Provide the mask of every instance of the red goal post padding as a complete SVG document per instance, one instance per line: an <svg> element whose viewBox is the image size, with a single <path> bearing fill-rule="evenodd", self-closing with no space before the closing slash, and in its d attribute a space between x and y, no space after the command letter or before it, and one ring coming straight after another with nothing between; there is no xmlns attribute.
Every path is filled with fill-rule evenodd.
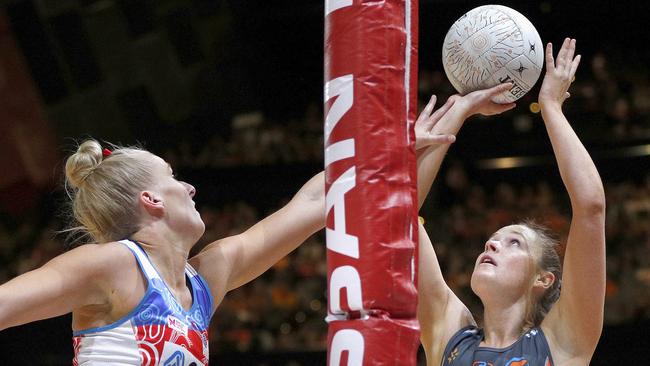
<svg viewBox="0 0 650 366"><path fill-rule="evenodd" d="M417 1L395 1L325 0L325 145L328 275L328 365L415 365L419 334L416 318L417 294L415 285L417 242L417 199L413 123L416 111L417 55Z"/></svg>

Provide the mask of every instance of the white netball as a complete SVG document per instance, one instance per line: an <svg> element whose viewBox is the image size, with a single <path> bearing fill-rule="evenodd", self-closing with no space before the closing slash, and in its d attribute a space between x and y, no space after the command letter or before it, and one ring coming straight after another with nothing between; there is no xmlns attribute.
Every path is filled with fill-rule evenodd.
<svg viewBox="0 0 650 366"><path fill-rule="evenodd" d="M473 9L462 16L452 25L445 38L442 53L444 69L448 78L457 91L463 95L476 90L490 87L505 82L513 82L513 87L508 91L494 98L494 102L503 103L512 102L522 97L533 87L540 75L544 60L544 48L537 30L529 20L517 11L501 5L485 5Z"/></svg>

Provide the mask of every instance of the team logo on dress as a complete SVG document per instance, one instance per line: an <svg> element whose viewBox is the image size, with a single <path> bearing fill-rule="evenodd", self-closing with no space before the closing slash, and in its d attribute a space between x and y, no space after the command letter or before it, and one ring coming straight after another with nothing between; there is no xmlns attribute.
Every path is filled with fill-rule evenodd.
<svg viewBox="0 0 650 366"><path fill-rule="evenodd" d="M209 358L209 342L207 334L208 333L204 331L198 333L201 339L203 347L203 354L206 360L207 359Z"/></svg>
<svg viewBox="0 0 650 366"><path fill-rule="evenodd" d="M193 356L192 353L183 347L169 342L165 342L164 350L161 354L160 359L160 365L167 366L205 366L202 362Z"/></svg>
<svg viewBox="0 0 650 366"><path fill-rule="evenodd" d="M505 366L528 366L530 365L527 359L518 357L515 357L508 361Z"/></svg>
<svg viewBox="0 0 650 366"><path fill-rule="evenodd" d="M459 353L459 351L457 347L455 348L454 348L447 358L447 362L450 363L451 363L458 357Z"/></svg>
<svg viewBox="0 0 650 366"><path fill-rule="evenodd" d="M170 358L165 361L164 366L183 366L185 362L184 361L185 358L182 352L178 351L177 351L172 354Z"/></svg>
<svg viewBox="0 0 650 366"><path fill-rule="evenodd" d="M170 328L186 336L187 336L188 332L188 326L176 317L169 315L167 319L167 323Z"/></svg>
<svg viewBox="0 0 650 366"><path fill-rule="evenodd" d="M532 337L530 336L536 336L538 334L538 330L534 329L531 329L527 334L526 332L525 337L530 338Z"/></svg>

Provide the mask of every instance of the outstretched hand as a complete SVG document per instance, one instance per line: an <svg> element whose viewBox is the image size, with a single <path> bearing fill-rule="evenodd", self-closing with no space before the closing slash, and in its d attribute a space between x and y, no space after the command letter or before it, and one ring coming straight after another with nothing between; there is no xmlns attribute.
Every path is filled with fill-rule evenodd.
<svg viewBox="0 0 650 366"><path fill-rule="evenodd" d="M415 124L416 146L416 151L429 146L434 145L449 144L455 141L455 135L439 134L433 134L432 130L435 125L441 118L451 107L458 98L454 96L450 97L445 104L434 112L434 108L437 100L437 96L433 95L430 100L420 114Z"/></svg>
<svg viewBox="0 0 650 366"><path fill-rule="evenodd" d="M580 54L574 57L576 46L576 39L565 38L561 48L558 53L557 60L554 60L552 43L548 43L545 51L546 63L546 72L539 95L539 102L541 107L550 106L555 105L561 107L563 103L570 96L568 89L574 79L575 74L581 59Z"/></svg>
<svg viewBox="0 0 650 366"><path fill-rule="evenodd" d="M489 116L499 114L509 110L515 107L516 103L507 103L503 104L494 102L493 99L500 94L504 93L512 87L512 84L508 83L503 83L488 89L477 90L466 95L460 98L457 103L461 104L465 111L466 118L476 114L480 114L485 116Z"/></svg>
<svg viewBox="0 0 650 366"><path fill-rule="evenodd" d="M416 121L415 127L416 141L416 151L427 146L453 143L455 140L455 136L450 134L437 134L433 133L434 127L452 107L459 108L463 121L467 118L475 114L481 114L487 116L499 114L514 108L517 104L513 103L500 104L493 101L495 97L512 87L511 83L504 83L491 88L474 91L464 96L456 95L452 95L443 106L434 111L434 107L438 98L434 94L421 113Z"/></svg>

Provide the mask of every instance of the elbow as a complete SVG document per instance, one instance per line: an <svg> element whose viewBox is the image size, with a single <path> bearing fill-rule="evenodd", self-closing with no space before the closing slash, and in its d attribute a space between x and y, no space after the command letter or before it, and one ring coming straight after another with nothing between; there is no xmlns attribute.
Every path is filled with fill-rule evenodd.
<svg viewBox="0 0 650 366"><path fill-rule="evenodd" d="M588 212L595 214L604 214L606 209L606 201L604 192L600 193L601 194L596 195L587 201L586 208Z"/></svg>
<svg viewBox="0 0 650 366"><path fill-rule="evenodd" d="M582 200L573 208L574 212L582 215L596 218L605 217L606 209L606 204L605 195L604 194L600 195L595 195L586 199Z"/></svg>
<svg viewBox="0 0 650 366"><path fill-rule="evenodd" d="M319 200L311 201L307 202L299 206L300 210L299 216L310 235L324 228L326 224L325 199L317 199Z"/></svg>
<svg viewBox="0 0 650 366"><path fill-rule="evenodd" d="M598 177L592 178L592 183L581 187L577 187L573 190L573 194L570 194L573 211L590 216L604 216L606 209L606 198L604 188Z"/></svg>
<svg viewBox="0 0 650 366"><path fill-rule="evenodd" d="M325 194L324 171L315 176L308 182L303 187L294 197L290 203L293 206L297 207L300 212L300 216L308 221L313 233L325 227L326 222L325 201Z"/></svg>
<svg viewBox="0 0 650 366"><path fill-rule="evenodd" d="M304 199L310 202L317 202L324 201L325 193L325 179L324 170L314 176L302 187L298 193L302 195Z"/></svg>

